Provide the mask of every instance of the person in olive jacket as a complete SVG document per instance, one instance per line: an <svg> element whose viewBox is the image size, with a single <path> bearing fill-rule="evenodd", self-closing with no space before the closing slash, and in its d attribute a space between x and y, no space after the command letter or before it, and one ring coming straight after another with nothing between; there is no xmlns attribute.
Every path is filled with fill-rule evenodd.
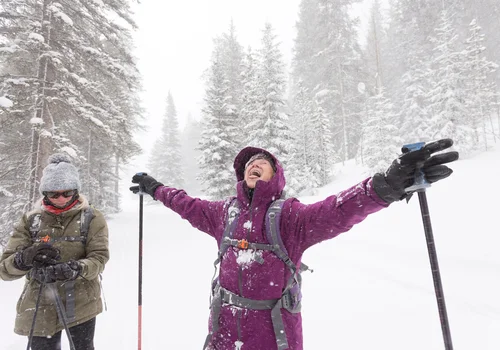
<svg viewBox="0 0 500 350"><path fill-rule="evenodd" d="M103 311L99 276L109 259L107 224L102 213L90 206L87 199L79 193L81 187L78 172L67 155L59 153L49 157L49 163L44 169L39 188L44 197L35 205L35 209L23 215L19 223L14 227L14 231L0 259L0 278L6 281L15 280L26 276L26 282L17 306L17 313L14 332L25 337L31 334L35 310L37 310L31 346L32 350L61 350L61 334L64 324L59 320L54 296L45 289L47 283L55 286L64 308L70 333L76 350L94 350L93 344L96 316ZM37 299L40 293L40 299L37 307Z"/></svg>

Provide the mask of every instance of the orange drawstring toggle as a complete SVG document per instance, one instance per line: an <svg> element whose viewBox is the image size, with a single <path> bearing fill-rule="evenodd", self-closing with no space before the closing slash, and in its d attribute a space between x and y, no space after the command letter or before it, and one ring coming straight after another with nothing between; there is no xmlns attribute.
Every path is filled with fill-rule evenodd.
<svg viewBox="0 0 500 350"><path fill-rule="evenodd" d="M249 243L247 240L243 239L244 240L239 240L238 243L237 247L241 249L248 249Z"/></svg>

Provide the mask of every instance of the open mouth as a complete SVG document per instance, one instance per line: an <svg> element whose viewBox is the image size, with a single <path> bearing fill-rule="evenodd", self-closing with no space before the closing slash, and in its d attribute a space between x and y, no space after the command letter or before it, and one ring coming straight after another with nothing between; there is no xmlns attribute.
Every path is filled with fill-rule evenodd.
<svg viewBox="0 0 500 350"><path fill-rule="evenodd" d="M250 170L249 175L251 177L259 177L261 176L261 172L260 170L255 168L255 169Z"/></svg>

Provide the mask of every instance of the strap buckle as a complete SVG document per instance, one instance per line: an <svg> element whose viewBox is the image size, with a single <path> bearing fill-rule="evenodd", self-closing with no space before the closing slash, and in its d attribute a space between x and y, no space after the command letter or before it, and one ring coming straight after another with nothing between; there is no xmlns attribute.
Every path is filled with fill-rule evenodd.
<svg viewBox="0 0 500 350"><path fill-rule="evenodd" d="M249 245L249 242L247 240L243 239L237 242L237 248L244 249L248 249Z"/></svg>
<svg viewBox="0 0 500 350"><path fill-rule="evenodd" d="M51 239L49 235L47 235L39 238L40 242L45 243L49 243Z"/></svg>

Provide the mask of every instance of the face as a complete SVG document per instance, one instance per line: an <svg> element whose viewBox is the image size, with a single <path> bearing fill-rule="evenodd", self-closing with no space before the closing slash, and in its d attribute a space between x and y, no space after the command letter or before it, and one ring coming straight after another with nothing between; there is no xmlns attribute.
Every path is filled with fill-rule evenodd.
<svg viewBox="0 0 500 350"><path fill-rule="evenodd" d="M76 190L63 190L59 191L55 191L45 192L44 195L48 198L51 203L58 207L64 208L66 204L68 204L76 193Z"/></svg>
<svg viewBox="0 0 500 350"><path fill-rule="evenodd" d="M246 183L249 188L255 188L257 181L260 180L268 182L274 175L274 171L271 165L267 160L263 159L256 159L246 167L244 175L244 179Z"/></svg>

